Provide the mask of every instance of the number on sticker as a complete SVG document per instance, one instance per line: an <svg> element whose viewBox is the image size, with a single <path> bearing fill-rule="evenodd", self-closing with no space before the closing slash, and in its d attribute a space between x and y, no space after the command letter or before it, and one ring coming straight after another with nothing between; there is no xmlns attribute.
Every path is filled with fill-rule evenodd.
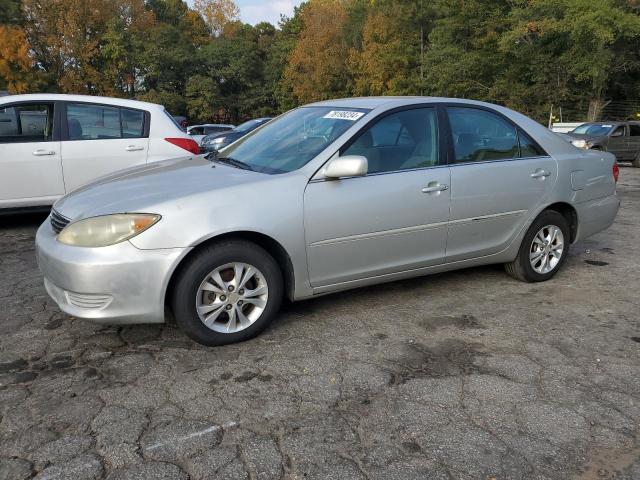
<svg viewBox="0 0 640 480"><path fill-rule="evenodd" d="M355 121L362 117L364 114L363 112L353 111L332 111L328 113L322 118L331 119L340 119L344 120Z"/></svg>

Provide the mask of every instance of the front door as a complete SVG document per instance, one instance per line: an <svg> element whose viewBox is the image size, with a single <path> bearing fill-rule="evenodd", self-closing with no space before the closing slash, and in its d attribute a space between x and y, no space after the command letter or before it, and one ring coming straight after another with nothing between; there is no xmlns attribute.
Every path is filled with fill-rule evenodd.
<svg viewBox="0 0 640 480"><path fill-rule="evenodd" d="M618 160L627 160L629 156L628 144L629 138L627 128L625 125L620 125L614 129L609 138L607 149L610 153L614 154Z"/></svg>
<svg viewBox="0 0 640 480"><path fill-rule="evenodd" d="M54 136L54 103L43 102L23 103L0 107L0 208L45 205L53 203L55 199L65 193L60 154L60 143Z"/></svg>
<svg viewBox="0 0 640 480"><path fill-rule="evenodd" d="M451 215L447 248L447 262L484 256L499 252L508 246L532 214L550 192L557 179L557 165L555 160L548 156L527 135L501 116L488 110L471 107L448 107L447 111L451 132L455 158L451 167Z"/></svg>
<svg viewBox="0 0 640 480"><path fill-rule="evenodd" d="M143 111L112 106L84 103L69 103L66 107L66 114L64 118L66 129L66 136L63 132L62 151L62 160L67 192L110 173L146 163L149 142L148 135L145 131L145 116Z"/></svg>
<svg viewBox="0 0 640 480"><path fill-rule="evenodd" d="M444 259L449 215L449 168L441 164L436 110L432 108L415 108L390 114L362 132L352 144L341 151L340 155L362 155L368 159L369 169L367 176L334 180L319 180L310 182L306 189L304 200L305 230L310 279L313 288L393 273L442 263Z"/></svg>

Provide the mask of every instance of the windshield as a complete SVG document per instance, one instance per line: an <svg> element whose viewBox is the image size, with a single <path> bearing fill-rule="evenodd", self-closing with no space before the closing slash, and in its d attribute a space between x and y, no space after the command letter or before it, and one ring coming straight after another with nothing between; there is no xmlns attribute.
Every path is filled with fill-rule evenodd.
<svg viewBox="0 0 640 480"><path fill-rule="evenodd" d="M611 131L614 126L610 124L586 124L578 127L574 129L571 133L584 135L599 136L607 135Z"/></svg>
<svg viewBox="0 0 640 480"><path fill-rule="evenodd" d="M285 173L301 168L317 155L368 112L364 109L342 109L327 107L302 107L287 113L219 152L220 157L240 162L255 171L272 174Z"/></svg>

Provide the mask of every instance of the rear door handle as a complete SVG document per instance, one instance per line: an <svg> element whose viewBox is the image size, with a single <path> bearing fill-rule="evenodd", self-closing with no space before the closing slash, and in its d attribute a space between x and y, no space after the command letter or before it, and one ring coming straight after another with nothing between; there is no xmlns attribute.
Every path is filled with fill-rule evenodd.
<svg viewBox="0 0 640 480"><path fill-rule="evenodd" d="M551 172L546 171L542 170L537 170L537 171L531 174L531 178L545 178L551 175Z"/></svg>
<svg viewBox="0 0 640 480"><path fill-rule="evenodd" d="M40 149L33 151L32 155L33 154L35 156L46 156L55 155L56 153L55 151Z"/></svg>
<svg viewBox="0 0 640 480"><path fill-rule="evenodd" d="M125 150L130 152L133 151L139 151L144 150L144 147L142 146L128 145Z"/></svg>
<svg viewBox="0 0 640 480"><path fill-rule="evenodd" d="M425 193L431 193L444 191L448 190L448 185L444 184L439 184L435 183L435 185L432 181L427 187L422 188L422 192Z"/></svg>

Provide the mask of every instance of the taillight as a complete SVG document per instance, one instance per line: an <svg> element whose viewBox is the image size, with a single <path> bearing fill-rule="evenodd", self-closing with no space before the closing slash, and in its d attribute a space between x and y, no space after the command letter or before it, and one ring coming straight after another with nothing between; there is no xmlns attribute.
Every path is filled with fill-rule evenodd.
<svg viewBox="0 0 640 480"><path fill-rule="evenodd" d="M619 178L619 174L620 170L618 165L617 162L614 162L613 167L613 171L612 171L615 183L617 183Z"/></svg>
<svg viewBox="0 0 640 480"><path fill-rule="evenodd" d="M196 155L200 154L200 149L198 144L193 139L183 138L165 138L166 141L170 143L186 150Z"/></svg>

